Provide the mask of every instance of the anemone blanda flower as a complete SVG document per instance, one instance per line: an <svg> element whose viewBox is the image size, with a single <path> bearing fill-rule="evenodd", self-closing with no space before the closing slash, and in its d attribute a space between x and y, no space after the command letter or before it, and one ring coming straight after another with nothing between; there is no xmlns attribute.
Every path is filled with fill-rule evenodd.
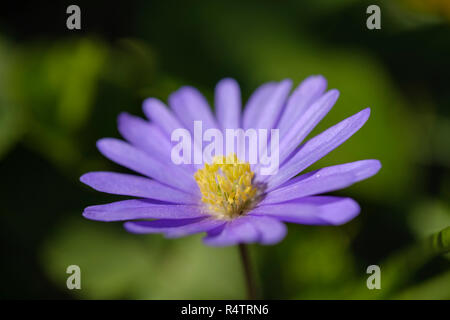
<svg viewBox="0 0 450 320"><path fill-rule="evenodd" d="M163 233L166 237L175 238L205 232L204 242L209 245L221 246L257 242L264 244L275 244L286 236L285 222L310 225L339 225L347 222L359 214L360 206L351 198L321 195L348 186L376 174L381 166L379 160L364 160L328 167L296 176L315 162L343 143L362 127L369 117L370 109L365 109L335 125L304 143L305 138L332 107L338 98L339 92L333 89L326 92L326 80L321 76L312 76L304 80L290 95L292 82L288 80L263 84L252 94L241 113L240 87L234 79L223 79L217 85L215 91L215 115L199 91L191 87L182 87L169 97L170 110L158 99L150 98L144 101L143 110L149 121L124 113L118 117L118 129L127 142L118 139L106 138L99 140L97 146L103 156L141 175L108 172L90 172L81 177L82 182L101 192L136 197L132 199L87 207L82 214L89 219L103 221L125 221L124 228L133 233ZM193 130L193 121L201 121L205 127L223 130L230 128L279 128L279 171L273 175L260 175L247 163L237 158L235 154L223 155L228 162L221 164L222 157L214 157L214 163L202 167L191 165L175 165L171 160L171 133L178 128Z"/></svg>

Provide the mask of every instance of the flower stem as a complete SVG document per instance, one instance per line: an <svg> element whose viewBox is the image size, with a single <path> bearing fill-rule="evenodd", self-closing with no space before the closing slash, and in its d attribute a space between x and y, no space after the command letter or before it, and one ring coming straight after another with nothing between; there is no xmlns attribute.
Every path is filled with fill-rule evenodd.
<svg viewBox="0 0 450 320"><path fill-rule="evenodd" d="M254 280L252 275L250 261L247 246L244 244L239 244L239 249L243 267L245 276L247 291L247 299L252 300L256 299L256 289Z"/></svg>

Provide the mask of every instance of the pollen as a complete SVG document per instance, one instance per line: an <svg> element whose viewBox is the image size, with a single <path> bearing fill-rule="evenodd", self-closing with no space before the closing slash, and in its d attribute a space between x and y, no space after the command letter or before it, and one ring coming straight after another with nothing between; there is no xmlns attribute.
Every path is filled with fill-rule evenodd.
<svg viewBox="0 0 450 320"><path fill-rule="evenodd" d="M231 219L245 214L248 209L252 206L259 190L253 184L254 172L252 171L249 163L240 161L233 152L227 156L217 156L213 158L212 164L205 164L205 167L196 171L194 177L199 187L202 196L201 200L206 206L210 214L222 219Z"/></svg>

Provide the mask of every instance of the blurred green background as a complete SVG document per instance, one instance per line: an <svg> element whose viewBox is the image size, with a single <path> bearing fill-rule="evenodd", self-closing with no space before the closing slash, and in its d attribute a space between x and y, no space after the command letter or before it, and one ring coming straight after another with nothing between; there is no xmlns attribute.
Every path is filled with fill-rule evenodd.
<svg viewBox="0 0 450 320"><path fill-rule="evenodd" d="M203 246L200 235L169 241L158 235L133 235L125 232L120 223L103 223L85 220L81 215L84 207L120 199L93 191L79 182L80 175L88 171L100 170L125 171L100 155L95 146L96 139L108 136L119 137L116 127L116 116L123 110L142 117L141 102L151 95L165 101L171 92L186 84L198 87L212 103L214 86L222 77L234 77L241 84L244 100L264 81L291 78L297 83L311 74L322 74L329 80L329 87L342 91L337 104L312 135L368 106L372 108L371 119L355 136L312 168L370 158L380 159L384 168L374 177L335 194L355 197L363 210L358 218L340 227L321 227L290 225L287 238L277 246L249 246L263 299L450 299L450 257L435 248L448 242L448 231L436 234L450 225L450 2L445 0L330 1L127 1L122 4L103 1L76 1L81 9L82 30L72 32L66 28L66 9L72 2L58 2L51 6L29 1L2 5L0 16L0 192L2 298L116 299L229 299L246 297L237 248L212 248ZM381 6L382 30L366 29L366 9L371 3ZM73 264L80 265L82 290L68 290L66 268ZM368 290L366 268L374 263L381 267L381 290ZM426 245L433 233L438 244L433 249Z"/></svg>

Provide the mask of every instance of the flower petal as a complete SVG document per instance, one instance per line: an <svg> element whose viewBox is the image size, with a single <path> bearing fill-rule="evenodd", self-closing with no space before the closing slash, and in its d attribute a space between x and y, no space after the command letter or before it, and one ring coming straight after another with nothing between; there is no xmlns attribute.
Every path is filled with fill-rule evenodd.
<svg viewBox="0 0 450 320"><path fill-rule="evenodd" d="M286 163L282 165L278 172L267 179L267 192L282 184L305 169L312 164L336 148L350 137L362 127L369 117L371 109L367 108L344 120L311 139L301 146L298 150Z"/></svg>
<svg viewBox="0 0 450 320"><path fill-rule="evenodd" d="M289 130L275 147L280 148L270 152L272 157L275 151L279 158L278 160L281 165L298 146L323 118L329 111L337 100L339 93L337 90L331 90L317 100L303 112L296 121L296 122ZM261 159L260 164L255 166L254 171L259 172L262 163L271 163L265 148L260 154ZM267 181L272 175L267 175L260 178L260 181Z"/></svg>
<svg viewBox="0 0 450 320"><path fill-rule="evenodd" d="M187 204L194 204L198 202L198 197L172 188L150 179L134 175L111 172L92 172L84 174L79 180L98 191L114 194L130 196L153 199L175 203Z"/></svg>
<svg viewBox="0 0 450 320"><path fill-rule="evenodd" d="M349 221L359 214L360 208L358 204L353 199L329 196L312 196L285 202L280 204L262 205L252 210L248 215L259 215L275 217L283 221L301 224L312 225L340 225Z"/></svg>
<svg viewBox="0 0 450 320"><path fill-rule="evenodd" d="M194 224L180 228L174 228L166 231L165 236L168 238L177 238L186 236L202 232L207 232L211 230L219 228L225 224L225 221L211 218L209 218Z"/></svg>
<svg viewBox="0 0 450 320"><path fill-rule="evenodd" d="M188 236L194 234L208 231L219 227L225 224L226 222L222 220L212 219L205 215L201 217L188 219L164 219L149 221L131 221L125 222L124 226L127 231L134 233L163 233L168 238L178 238Z"/></svg>
<svg viewBox="0 0 450 320"><path fill-rule="evenodd" d="M248 100L244 109L243 113L243 117L242 124L244 129L255 128L255 124L261 112L261 107L269 98L277 87L278 83L274 82L269 82L262 85L255 90Z"/></svg>
<svg viewBox="0 0 450 320"><path fill-rule="evenodd" d="M278 120L290 91L292 86L292 82L290 79L286 79L277 84L270 95L259 107L259 113L254 121L250 121L253 125L252 129L272 129L275 125Z"/></svg>
<svg viewBox="0 0 450 320"><path fill-rule="evenodd" d="M206 214L201 217L188 219L163 219L151 221L130 221L125 223L124 226L127 231L134 233L164 233L167 238L177 238L187 236L198 233L207 232L213 229L220 227L226 223L225 221L216 219L209 218Z"/></svg>
<svg viewBox="0 0 450 320"><path fill-rule="evenodd" d="M307 196L329 192L345 188L355 183L368 178L376 174L381 167L381 163L377 160L362 160L360 161L323 168L300 176L292 179L286 184L269 192L260 204L265 204L278 203Z"/></svg>
<svg viewBox="0 0 450 320"><path fill-rule="evenodd" d="M177 129L185 127L181 123L172 112L170 109L166 107L164 103L159 100L155 98L147 98L143 104L143 108L144 114L164 132L165 132L168 137L171 137L172 132Z"/></svg>
<svg viewBox="0 0 450 320"><path fill-rule="evenodd" d="M259 238L259 234L256 228L251 222L251 217L246 216L239 218L237 218L225 224L221 232L216 232L210 233L203 239L204 243L209 245L216 246L226 246L233 245L241 243L250 243L257 242Z"/></svg>
<svg viewBox="0 0 450 320"><path fill-rule="evenodd" d="M192 175L181 169L175 166L168 166L152 158L142 151L121 140L110 138L105 138L98 141L97 146L102 154L109 159L123 166L159 181L160 182L187 192L195 192L199 190Z"/></svg>
<svg viewBox="0 0 450 320"><path fill-rule="evenodd" d="M163 219L148 221L145 220L141 221L128 221L123 224L126 230L132 233L142 234L153 233L163 233L171 229L183 227L190 225L195 224L207 218L206 214L204 217L191 218L185 219Z"/></svg>
<svg viewBox="0 0 450 320"><path fill-rule="evenodd" d="M258 242L262 244L267 245L275 244L281 241L285 236L287 232L287 229L284 223L274 218L266 216L252 216L250 221L259 233L259 238Z"/></svg>
<svg viewBox="0 0 450 320"><path fill-rule="evenodd" d="M240 127L241 103L241 96L239 84L233 79L225 78L218 82L215 91L215 101L216 115L222 130L231 129L235 129Z"/></svg>
<svg viewBox="0 0 450 320"><path fill-rule="evenodd" d="M286 133L287 133L294 123L296 123L308 108L324 93L327 86L327 82L325 78L319 75L317 76L311 76L305 79L293 92L289 98L285 109L282 114L279 122L277 126L280 130L280 139L282 140Z"/></svg>
<svg viewBox="0 0 450 320"><path fill-rule="evenodd" d="M134 200L125 200L102 205L96 205L85 208L83 215L84 217L92 220L105 221L118 221L144 219L172 219L195 218L204 216L199 207L195 205L186 205L170 204L144 199L136 199Z"/></svg>
<svg viewBox="0 0 450 320"><path fill-rule="evenodd" d="M194 168L191 164L183 164L175 165L171 158L172 143L167 136L163 133L159 127L144 120L126 113L121 113L118 118L118 125L119 131L124 138L137 148L142 150L160 162L165 164L169 167L177 166L179 168L189 172L191 174L193 174Z"/></svg>
<svg viewBox="0 0 450 320"><path fill-rule="evenodd" d="M335 103L339 95L338 90L330 90L304 111L300 117L298 117L295 123L284 136L280 141L279 163L283 163L284 161L317 125L331 109Z"/></svg>
<svg viewBox="0 0 450 320"><path fill-rule="evenodd" d="M167 156L170 152L171 145L170 142L157 126L153 125L146 121L138 117L125 113L121 113L118 118L118 129L122 136L133 145L140 149L145 151L155 158L165 161L170 160Z"/></svg>
<svg viewBox="0 0 450 320"><path fill-rule="evenodd" d="M218 128L217 123L211 111L211 109L203 95L195 88L188 86L181 87L181 88L169 96L169 104L182 124L193 133L194 121L202 121L203 131L212 128Z"/></svg>

